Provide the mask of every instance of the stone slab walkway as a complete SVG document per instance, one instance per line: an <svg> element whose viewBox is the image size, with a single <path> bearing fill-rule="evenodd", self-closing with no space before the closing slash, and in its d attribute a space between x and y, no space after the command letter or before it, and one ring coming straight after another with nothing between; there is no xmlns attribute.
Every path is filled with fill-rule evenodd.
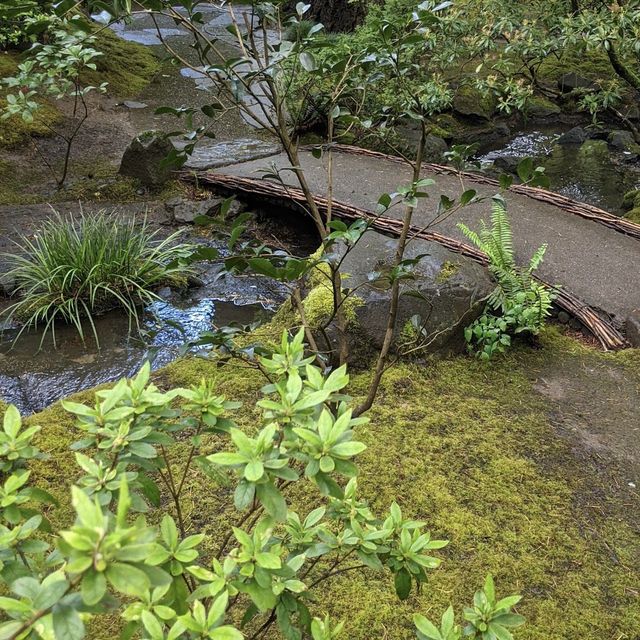
<svg viewBox="0 0 640 640"><path fill-rule="evenodd" d="M521 261L526 261L537 247L547 242L548 248L545 260L538 274L548 281L565 287L587 304L610 317L620 327L632 311L640 308L640 241L597 223L580 217L554 206L517 193L508 193L506 199L513 230L516 253ZM343 153L334 153L334 198L373 211L380 194L392 192L410 181L410 170L391 160ZM459 197L462 187L458 176L434 175L425 170L424 176L433 178L437 183L427 189L432 197L419 204L414 217L414 225L425 226L433 221L441 193L451 198ZM478 226L479 219L490 219L490 202L485 200L463 209L431 229L445 235L465 240L456 226L461 221L473 228ZM274 164L281 169L290 165L283 153L272 157L229 166L216 170L228 174L256 178L260 178L260 171ZM302 152L301 163L313 191L320 195L327 195L327 170L323 160L314 158L310 153ZM490 197L497 191L494 186L465 182L464 189L474 188L480 196ZM281 178L294 185L295 179L291 172L284 171ZM398 207L384 214L390 217L401 217L402 209Z"/></svg>

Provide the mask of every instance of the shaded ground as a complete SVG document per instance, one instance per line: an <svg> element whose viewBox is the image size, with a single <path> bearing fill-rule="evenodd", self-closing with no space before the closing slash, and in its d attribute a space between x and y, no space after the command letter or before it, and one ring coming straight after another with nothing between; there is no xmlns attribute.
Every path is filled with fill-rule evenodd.
<svg viewBox="0 0 640 640"><path fill-rule="evenodd" d="M616 323L622 324L631 311L640 307L640 278L630 277L640 260L640 242L596 223L591 222L547 204L509 192L507 202L513 229L516 252L521 261L526 261L541 244L548 243L546 259L538 272L549 281L565 287L586 303L612 317ZM337 153L334 157L334 198L348 203L373 210L381 194L394 192L400 186L409 182L409 171L396 163L380 159ZM495 193L495 187L468 183L463 188L473 188L486 200L467 207L434 227L439 233L465 239L455 225L461 221L475 229L480 219L489 220L490 206L486 199ZM437 184L427 189L431 197L426 201L421 201L414 215L414 225L425 226L432 224L441 193L451 198L459 197L463 189L457 177L440 175L434 177L425 172L425 177L433 177ZM325 166L309 153L303 153L301 163L313 191L323 195L327 192ZM286 157L279 155L268 159L227 167L223 172L238 175L256 177L255 171L271 163L281 167L288 166ZM401 208L397 207L385 214L395 218L402 215ZM284 172L281 179L294 183L290 172Z"/></svg>
<svg viewBox="0 0 640 640"><path fill-rule="evenodd" d="M87 79L95 83L111 80L107 95L89 94L89 117L82 127L74 143L69 178L63 191L55 191L55 182L42 160L43 155L59 173L65 148L61 139L54 137L37 138L38 151L27 139L9 147L3 146L0 135L0 204L81 200L128 200L148 198L147 190L131 180L116 175L125 148L136 134L152 128L171 133L185 128L182 120L170 115L156 115L155 110L162 106L198 108L214 101L215 97L199 78L186 73L184 69L167 61L165 50L151 32L153 26L145 16L136 16L130 25L119 31L130 42L124 42L109 32L102 44L112 68L106 73ZM217 142L243 138L260 138L259 133L241 117L237 110L230 109L213 121L201 114L194 117L194 126L208 125ZM195 65L196 59L190 45L190 37L160 21L164 32L177 52ZM156 57L155 68L141 76L135 76L127 66L131 48L146 59ZM55 127L68 131L73 125L71 101L56 101L55 106L61 113L61 122ZM209 35L224 37L226 12L212 9ZM0 65L0 75L13 73L13 67ZM223 42L220 46L226 55L231 52L229 45Z"/></svg>
<svg viewBox="0 0 640 640"><path fill-rule="evenodd" d="M550 407L550 418L562 434L575 439L577 449L585 448L598 466L604 467L613 462L618 462L623 470L619 478L620 484L630 483L640 487L640 386L640 351L627 351L628 362L622 357L597 356L588 350L578 350L573 354L551 361L545 360L539 367L533 366L529 373L534 389L546 398Z"/></svg>

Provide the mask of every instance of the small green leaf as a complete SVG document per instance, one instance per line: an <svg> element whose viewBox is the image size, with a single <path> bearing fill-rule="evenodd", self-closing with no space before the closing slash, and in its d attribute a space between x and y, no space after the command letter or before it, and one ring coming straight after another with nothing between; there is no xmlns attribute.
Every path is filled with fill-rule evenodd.
<svg viewBox="0 0 640 640"><path fill-rule="evenodd" d="M408 598L411 588L411 577L408 571L404 567L395 574L394 583L395 589L398 596L400 600L404 600Z"/></svg>
<svg viewBox="0 0 640 640"><path fill-rule="evenodd" d="M258 460L253 460L246 465L244 471L244 476L247 481L252 482L256 482L260 480L264 474L264 467L262 462Z"/></svg>

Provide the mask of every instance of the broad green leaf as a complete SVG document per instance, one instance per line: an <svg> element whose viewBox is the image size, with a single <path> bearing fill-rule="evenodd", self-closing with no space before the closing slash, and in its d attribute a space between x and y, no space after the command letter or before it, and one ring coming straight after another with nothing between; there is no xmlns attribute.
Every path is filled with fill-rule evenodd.
<svg viewBox="0 0 640 640"><path fill-rule="evenodd" d="M120 563L110 563L106 571L106 577L110 584L118 591L127 595L142 597L146 593L150 586L150 581L146 574L139 569L131 565Z"/></svg>
<svg viewBox="0 0 640 640"><path fill-rule="evenodd" d="M106 580L104 574L91 569L83 577L81 585L81 593L83 601L90 606L97 604L104 596L106 592Z"/></svg>
<svg viewBox="0 0 640 640"><path fill-rule="evenodd" d="M271 482L267 482L256 485L257 498L262 504L269 515L278 521L285 521L287 516L287 505L285 499L277 488Z"/></svg>

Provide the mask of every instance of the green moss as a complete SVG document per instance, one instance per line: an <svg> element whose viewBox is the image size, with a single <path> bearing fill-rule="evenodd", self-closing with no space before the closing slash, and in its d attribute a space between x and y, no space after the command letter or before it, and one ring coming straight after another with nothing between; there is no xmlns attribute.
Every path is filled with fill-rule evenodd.
<svg viewBox="0 0 640 640"><path fill-rule="evenodd" d="M30 136L51 136L51 129L62 120L62 114L54 105L47 101L41 100L39 109L35 112L33 121L29 123L18 117L12 117L8 119L0 119L0 148L9 148L18 146L25 143ZM19 60L18 54L5 52L0 54L0 81L4 78L11 76L17 71ZM0 87L0 114L6 105L4 97L9 92L6 87Z"/></svg>
<svg viewBox="0 0 640 640"><path fill-rule="evenodd" d="M28 185L34 183L29 180L24 179L24 176L20 175L12 163L0 159L0 205L13 204L31 204L39 202L42 200L38 195L33 193L28 189Z"/></svg>
<svg viewBox="0 0 640 640"><path fill-rule="evenodd" d="M525 111L526 114L531 117L536 117L543 118L558 114L562 111L559 106L545 97L537 96L533 96L527 100Z"/></svg>
<svg viewBox="0 0 640 640"><path fill-rule="evenodd" d="M14 74L17 69L18 65L18 55L14 52L6 52L0 52L0 78L5 78L10 76Z"/></svg>
<svg viewBox="0 0 640 640"><path fill-rule="evenodd" d="M435 279L437 283L442 284L446 283L447 281L459 272L460 268L460 264L452 262L447 260L443 264L440 270Z"/></svg>
<svg viewBox="0 0 640 640"><path fill-rule="evenodd" d="M491 118L495 112L497 104L497 100L492 94L480 91L474 87L467 84L462 84L456 91L453 101L454 110L459 113L466 116L475 116L487 119Z"/></svg>
<svg viewBox="0 0 640 640"><path fill-rule="evenodd" d="M573 72L589 80L602 82L615 78L615 73L607 56L598 50L584 51L567 48L560 57L548 56L541 65L538 72L541 79L551 82L556 83L562 74Z"/></svg>
<svg viewBox="0 0 640 640"><path fill-rule="evenodd" d="M635 208L640 208L640 189L635 189L625 193L623 199L622 208L626 210L631 210Z"/></svg>
<svg viewBox="0 0 640 640"><path fill-rule="evenodd" d="M303 301L303 305L305 314L305 318L309 326L313 328L319 327L326 323L331 317L334 310L333 291L331 285L322 283L312 288ZM363 304L363 300L356 295L351 295L343 302L342 307L348 326L354 326L357 319L356 309Z"/></svg>
<svg viewBox="0 0 640 640"><path fill-rule="evenodd" d="M412 637L411 615L418 610L435 618L451 603L459 610L471 597L487 572L493 573L500 593L522 592L524 598L517 611L527 617L527 624L517 633L518 640L634 640L640 627L640 604L636 588L640 581L640 543L632 522L635 505L628 495L624 503L611 494L601 473L591 469L555 431L544 399L532 390L532 382L550 361L569 362L577 369L612 361L640 380L640 350L604 355L553 330L544 331L539 352L521 348L488 366L468 358L453 358L425 367L400 363L388 371L367 425L360 427L358 435L369 447L359 458L361 490L379 514L397 499L405 513L428 522L433 536L450 539L450 545L439 554L445 561L419 593L399 603L388 574L350 572L323 586L313 607L314 615L326 611L346 622L345 637L354 640L406 640ZM245 403L235 418L248 431L259 426L254 404L264 381L258 373L236 362L220 368L215 361L191 358L173 363L157 374L158 383L165 387L195 383L203 377L214 379L219 392ZM27 420L43 426L39 444L54 456L38 464L34 478L61 498L67 497L69 484L79 475L67 446L80 435L58 405ZM187 488L187 510L192 530L208 532L208 544L214 546L228 517L229 489L221 487L214 489L195 472ZM294 506L305 512L318 503L317 494L302 491L294 495ZM371 373L353 374L350 390L357 398L365 394ZM71 517L67 499L50 515L56 527ZM275 325L263 329L265 338L273 339ZM184 446L177 444L171 455L178 461ZM280 315L282 323L292 319L290 307ZM105 638L114 632L98 631L91 638ZM205 444L207 450L219 444L213 439ZM89 392L80 395L86 402Z"/></svg>
<svg viewBox="0 0 640 640"><path fill-rule="evenodd" d="M53 201L84 200L99 202L103 201L116 202L130 202L143 200L148 198L147 190L143 189L140 193L141 185L136 179L120 175L117 167L107 161L84 164L77 164L72 165L73 175L64 188L56 193ZM165 200L178 195L183 195L188 186L177 180L172 180L150 194L155 198Z"/></svg>
<svg viewBox="0 0 640 640"><path fill-rule="evenodd" d="M640 224L640 207L636 207L628 211L624 216L624 218L633 222Z"/></svg>
<svg viewBox="0 0 640 640"><path fill-rule="evenodd" d="M139 93L151 80L159 68L159 61L149 47L137 43L124 41L109 30L105 29L98 32L95 48L104 54L96 59L96 71L87 70L83 74L83 82L97 86L103 82L109 82L108 93L120 97L131 97Z"/></svg>
<svg viewBox="0 0 640 640"><path fill-rule="evenodd" d="M624 216L624 218L636 223L640 224L640 189L635 189L624 194L622 208L627 211Z"/></svg>

